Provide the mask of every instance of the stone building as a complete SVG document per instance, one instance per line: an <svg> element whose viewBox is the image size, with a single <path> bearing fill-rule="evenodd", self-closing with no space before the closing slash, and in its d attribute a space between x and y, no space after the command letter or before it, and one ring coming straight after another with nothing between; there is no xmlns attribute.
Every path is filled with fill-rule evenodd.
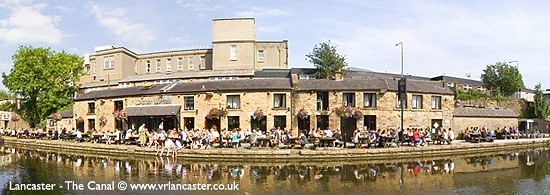
<svg viewBox="0 0 550 195"><path fill-rule="evenodd" d="M471 127L487 128L492 129L507 127L518 127L518 114L512 110L502 109L480 108L455 108L453 120L453 129L456 135L457 132L463 132L466 128Z"/></svg>
<svg viewBox="0 0 550 195"><path fill-rule="evenodd" d="M91 130L112 131L116 128L124 129L135 128L144 123L151 129L191 129L216 126L220 128L267 129L277 127L296 130L300 129L323 128L340 129L350 137L355 129L397 129L400 125L400 113L397 102L397 80L384 78L358 79L346 77L341 80L313 79L299 79L298 74L291 74L278 70L270 78L265 71L257 72L258 77L247 79L209 81L211 80L181 81L176 83L93 91L82 95L75 100L75 117L84 119L79 129ZM434 81L409 80L408 85L408 98L404 114L405 118L404 126L427 128L431 126L449 128L451 124L454 98L452 90ZM118 110L124 110L128 119L118 119L112 114ZM348 107L354 112L347 115L338 115L337 109ZM219 117L211 116L217 109L226 113Z"/></svg>
<svg viewBox="0 0 550 195"><path fill-rule="evenodd" d="M109 89L113 87L124 87L139 86L152 82L156 84L171 83L181 80L192 79L204 79L208 80L250 78L253 74L253 70L272 69L288 69L288 44L287 40L279 41L257 41L254 30L255 22L254 18L232 18L230 19L213 19L213 33L212 48L179 50L138 54L124 47L104 46L96 47L94 54L85 56L84 68L85 72L78 83L81 94L94 90Z"/></svg>
<svg viewBox="0 0 550 195"><path fill-rule="evenodd" d="M46 129L63 129L70 130L74 128L76 128L76 124L80 121L77 117L76 121L74 118L74 114L73 109L67 109L69 110L65 110L58 113L55 113L60 115L60 118L56 120L53 116L54 114L48 116L47 120Z"/></svg>
<svg viewBox="0 0 550 195"><path fill-rule="evenodd" d="M135 53L123 47L97 47L94 54L85 56L85 74L78 83L80 90L75 99L72 125L80 130L87 131L94 129L101 131L113 131L117 129L136 129L143 123L151 130L168 129L193 129L206 127L254 129L266 130L275 127L290 129L295 133L299 130L316 128L327 129L339 129L349 138L355 129L395 129L399 127L401 118L397 93L397 82L399 75L375 72L359 69L350 69L340 72L331 79L314 79L315 69L296 68L288 69L288 41L256 41L254 29L255 20L251 18L213 19L212 48L168 51L140 54ZM407 98L403 115L405 128L413 127L424 128L450 128L470 121L454 123L455 116L454 83L450 77L432 78L407 75ZM462 80L460 87L466 89L485 90L479 82L471 85ZM459 121L466 116L458 116Z"/></svg>

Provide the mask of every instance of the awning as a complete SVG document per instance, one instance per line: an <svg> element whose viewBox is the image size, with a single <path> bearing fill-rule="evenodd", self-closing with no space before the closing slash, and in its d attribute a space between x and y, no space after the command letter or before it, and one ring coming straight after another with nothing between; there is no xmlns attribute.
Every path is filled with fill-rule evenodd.
<svg viewBox="0 0 550 195"><path fill-rule="evenodd" d="M134 106L132 107L130 106L126 108L127 115L130 117L141 116L173 116L177 115L180 111L180 109L181 105L167 105L165 106Z"/></svg>

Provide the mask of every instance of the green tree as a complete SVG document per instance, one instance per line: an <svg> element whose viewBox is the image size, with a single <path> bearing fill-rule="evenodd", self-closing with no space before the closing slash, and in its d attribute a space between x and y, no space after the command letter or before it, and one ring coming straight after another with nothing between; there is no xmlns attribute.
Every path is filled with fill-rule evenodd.
<svg viewBox="0 0 550 195"><path fill-rule="evenodd" d="M318 44L314 48L312 52L306 55L306 60L315 65L316 69L315 75L317 78L321 78L325 79L330 78L335 75L336 71L340 68L340 69L344 69L347 65L345 61L345 57L337 53L336 46L331 45L329 40L328 42Z"/></svg>
<svg viewBox="0 0 550 195"><path fill-rule="evenodd" d="M508 96L512 95L516 92L520 91L523 87L522 77L517 68L517 67L509 65L508 63L502 62L498 62L496 63L487 65L486 69L484 69L481 78L485 86L493 91L497 93L497 96Z"/></svg>
<svg viewBox="0 0 550 195"><path fill-rule="evenodd" d="M0 111L3 111L12 112L16 111L15 106L13 103L9 102L4 102L6 103L0 104Z"/></svg>
<svg viewBox="0 0 550 195"><path fill-rule="evenodd" d="M18 96L21 100L20 110L23 117L27 119L34 125L45 119L47 115L57 111L61 108L66 106L72 103L72 96L78 88L74 85L82 73L82 69L83 59L75 54L69 54L63 51L59 52L53 51L49 48L34 48L31 46L20 46L12 57L13 63L13 67L9 74L2 73L3 83L10 91Z"/></svg>
<svg viewBox="0 0 550 195"><path fill-rule="evenodd" d="M0 99L5 99L12 98L16 97L12 94L11 94L8 92L4 90L0 90Z"/></svg>
<svg viewBox="0 0 550 195"><path fill-rule="evenodd" d="M543 93L541 88L541 84L540 83L535 86L535 91L534 104L530 104L529 106L528 113L529 111L529 116L542 119L546 119L549 116L550 112L550 102L543 97Z"/></svg>

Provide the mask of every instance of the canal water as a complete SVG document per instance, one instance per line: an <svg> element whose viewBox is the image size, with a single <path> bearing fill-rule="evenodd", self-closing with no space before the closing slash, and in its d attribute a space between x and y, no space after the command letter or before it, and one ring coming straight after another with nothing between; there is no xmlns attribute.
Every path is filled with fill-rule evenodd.
<svg viewBox="0 0 550 195"><path fill-rule="evenodd" d="M543 148L526 150L431 159L427 158L407 160L362 162L334 162L328 159L324 162L251 163L241 162L195 162L162 157L145 157L137 158L66 154L11 148L0 148L0 184L2 188L1 194L30 194L30 192L12 190L15 184L57 184L52 191L40 191L45 194L179 194L183 191L168 191L130 190L130 184L225 184L225 188L239 188L234 191L190 191L194 194L550 194L550 150ZM120 181L124 181L129 186L123 191L117 188ZM77 185L70 186L67 182L74 184L82 184L84 191L80 191Z"/></svg>

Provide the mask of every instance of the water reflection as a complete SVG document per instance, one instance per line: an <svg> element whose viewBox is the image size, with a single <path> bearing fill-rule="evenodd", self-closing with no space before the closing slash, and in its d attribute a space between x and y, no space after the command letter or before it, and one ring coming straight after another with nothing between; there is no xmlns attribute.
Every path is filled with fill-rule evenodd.
<svg viewBox="0 0 550 195"><path fill-rule="evenodd" d="M73 180L85 183L89 181L106 182L123 180L132 183L161 183L169 181L183 183L231 183L235 181L240 184L240 191L235 193L320 193L324 194L369 192L374 193L406 193L410 192L445 193L479 193L514 192L544 193L550 190L548 186L550 173L549 150L540 149L474 156L416 160L408 162L393 162L377 163L361 162L289 163L283 164L257 163L253 164L225 162L192 162L161 157L151 158L122 159L117 157L99 156L88 156L9 148L1 148L0 152L6 153L0 156L0 180L5 194L8 180L23 182L56 182L62 184L64 180Z"/></svg>

